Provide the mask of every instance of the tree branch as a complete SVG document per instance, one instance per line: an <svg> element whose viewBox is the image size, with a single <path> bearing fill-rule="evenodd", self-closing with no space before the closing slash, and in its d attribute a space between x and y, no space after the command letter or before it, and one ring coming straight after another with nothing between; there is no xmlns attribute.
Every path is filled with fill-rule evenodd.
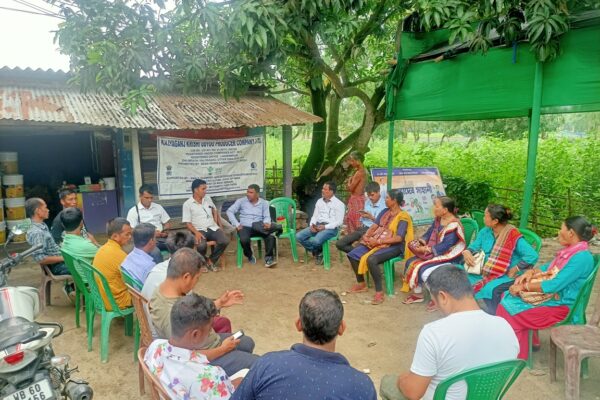
<svg viewBox="0 0 600 400"><path fill-rule="evenodd" d="M338 73L345 65L345 63L351 56L353 48L362 46L363 43L378 24L380 18L386 8L387 0L381 0L371 15L366 23L365 23L346 47L340 56L340 60L334 69L334 73Z"/></svg>
<svg viewBox="0 0 600 400"><path fill-rule="evenodd" d="M290 87L286 89L272 91L268 91L268 93L274 95L288 93L293 92L297 93L301 95L310 96L310 93L307 91L305 91L298 89L294 87Z"/></svg>
<svg viewBox="0 0 600 400"><path fill-rule="evenodd" d="M366 77L358 80L356 81L350 82L346 85L349 87L357 86L364 83L369 82L379 82L383 79L381 75L377 75L377 76Z"/></svg>

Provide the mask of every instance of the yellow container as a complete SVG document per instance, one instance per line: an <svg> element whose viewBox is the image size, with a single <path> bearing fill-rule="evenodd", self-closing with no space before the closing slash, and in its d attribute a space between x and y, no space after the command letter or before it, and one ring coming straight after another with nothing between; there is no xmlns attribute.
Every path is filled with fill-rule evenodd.
<svg viewBox="0 0 600 400"><path fill-rule="evenodd" d="M25 198L21 197L22 198L5 198L4 203L6 210L6 219L9 221L18 221L22 220L26 218L25 209Z"/></svg>
<svg viewBox="0 0 600 400"><path fill-rule="evenodd" d="M3 244L6 240L6 223L4 222L0 222L0 244Z"/></svg>
<svg viewBox="0 0 600 400"><path fill-rule="evenodd" d="M0 172L4 174L18 174L18 152L0 152Z"/></svg>
<svg viewBox="0 0 600 400"><path fill-rule="evenodd" d="M8 230L10 231L14 226L17 226L21 228L23 226L27 223L27 220L19 220L15 221L7 221ZM18 235L14 236L13 241L17 243L24 242L26 241L26 234L25 232L20 235Z"/></svg>
<svg viewBox="0 0 600 400"><path fill-rule="evenodd" d="M0 222L4 221L4 203L2 199L0 197Z"/></svg>
<svg viewBox="0 0 600 400"><path fill-rule="evenodd" d="M3 179L3 183L5 195L6 198L23 198L24 194L23 175L4 175Z"/></svg>

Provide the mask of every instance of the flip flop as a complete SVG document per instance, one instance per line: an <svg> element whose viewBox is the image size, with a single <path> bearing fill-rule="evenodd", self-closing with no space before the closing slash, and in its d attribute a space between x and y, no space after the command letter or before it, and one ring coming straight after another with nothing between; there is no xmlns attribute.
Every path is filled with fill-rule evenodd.
<svg viewBox="0 0 600 400"><path fill-rule="evenodd" d="M439 310L436 304L432 301L430 301L427 306L426 311L429 312L434 312Z"/></svg>
<svg viewBox="0 0 600 400"><path fill-rule="evenodd" d="M420 303L424 302L424 298L423 297L419 297L413 294L413 295L408 296L402 303L406 305Z"/></svg>
<svg viewBox="0 0 600 400"><path fill-rule="evenodd" d="M355 285L351 287L347 292L353 294L366 292L368 291L368 287L365 285L363 286L359 284L355 284Z"/></svg>

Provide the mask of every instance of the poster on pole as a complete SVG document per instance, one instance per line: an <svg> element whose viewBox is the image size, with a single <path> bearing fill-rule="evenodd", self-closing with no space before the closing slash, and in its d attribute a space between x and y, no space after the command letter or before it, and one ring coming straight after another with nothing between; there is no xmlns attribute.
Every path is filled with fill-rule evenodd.
<svg viewBox="0 0 600 400"><path fill-rule="evenodd" d="M265 136L248 136L243 138L223 139L194 139L167 137L158 137L157 142L158 149L157 180L160 199L175 199L191 197L191 184L193 180L199 178L207 181L209 196L224 196L245 193L249 184L258 184L262 189L264 182Z"/></svg>
<svg viewBox="0 0 600 400"><path fill-rule="evenodd" d="M433 167L425 168L394 168L392 176L392 188L401 190L404 195L405 207L403 207L411 216L415 225L424 225L431 224L434 219L432 210L433 206L433 201L436 197L445 195L445 191L440 174L438 169ZM387 168L373 168L371 171L372 180L377 182L383 187L387 187Z"/></svg>

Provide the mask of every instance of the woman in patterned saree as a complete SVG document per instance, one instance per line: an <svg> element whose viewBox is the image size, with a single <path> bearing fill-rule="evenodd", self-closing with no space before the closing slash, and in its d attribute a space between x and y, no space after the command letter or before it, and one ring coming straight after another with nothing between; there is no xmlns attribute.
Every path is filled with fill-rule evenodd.
<svg viewBox="0 0 600 400"><path fill-rule="evenodd" d="M485 303L485 311L494 315L503 294L510 286L518 273L531 268L537 262L539 255L523 237L517 228L507 222L513 217L510 209L498 204L489 204L484 213L484 222L486 227L479 231L477 237L463 253L466 268L468 273L476 262L475 255L481 252L482 265L480 274L469 273L469 279L474 286L475 298Z"/></svg>
<svg viewBox="0 0 600 400"><path fill-rule="evenodd" d="M426 281L428 276L438 267L444 264L457 262L462 259L462 253L466 246L463 227L455 213L456 203L451 197L441 196L434 200L433 212L435 217L434 222L423 236L418 240L409 245L416 255L406 261L405 270L405 280L409 288L413 289L413 293L404 300L403 304L419 303L424 301L421 284ZM433 310L435 306L430 304L427 309Z"/></svg>

